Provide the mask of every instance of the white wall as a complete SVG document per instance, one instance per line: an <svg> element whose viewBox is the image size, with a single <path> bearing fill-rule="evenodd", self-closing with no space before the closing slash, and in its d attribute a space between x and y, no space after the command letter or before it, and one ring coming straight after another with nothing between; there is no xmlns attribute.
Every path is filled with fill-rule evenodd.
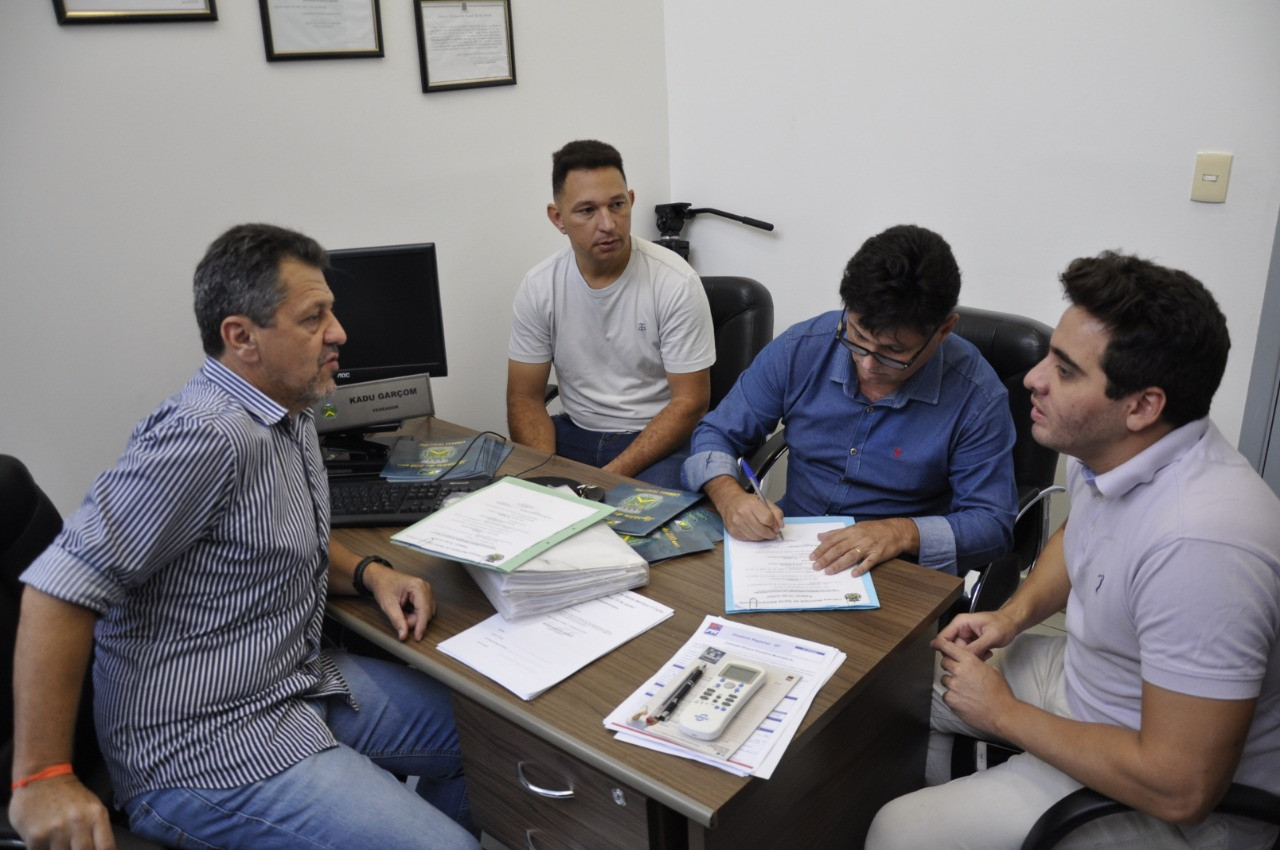
<svg viewBox="0 0 1280 850"><path fill-rule="evenodd" d="M1114 247L1189 271L1212 289L1227 316L1234 345L1212 416L1232 442L1239 433L1280 196L1280 5L1273 0L1057 0L1048 3L1019 0L848 0L789 5L761 0L666 0L672 199L769 220L778 226L771 235L713 216L699 216L686 225L694 266L704 273L754 275L776 296L778 329L838 304L837 287L843 265L865 238L893 224L912 221L935 229L950 241L965 275L961 303L1031 315L1053 326L1063 309L1056 276L1070 259ZM1188 200L1195 154L1202 149L1235 153L1228 199L1222 206Z"/></svg>
<svg viewBox="0 0 1280 850"><path fill-rule="evenodd" d="M930 225L951 240L965 273L965 303L1030 314L1052 325L1061 311L1055 276L1070 258L1112 246L1141 253L1201 276L1223 303L1236 342L1213 416L1233 440L1239 429L1280 192L1280 8L1273 0L1079 0L1033 3L1010 0L854 0L782 5L755 0L513 0L518 86L422 95L410 2L383 2L384 59L266 63L256 2L222 0L216 24L58 27L48 0L4 3L0 15L0 362L4 367L0 449L24 458L64 512L75 506L95 472L113 463L134 423L189 376L201 358L190 307L190 272L209 241L233 222L262 219L302 229L332 248L434 239L439 245L452 376L432 384L442 416L502 431L506 328L511 294L524 270L563 243L544 219L550 152L571 137L598 136L621 147L641 210L668 199L715 207L776 222L774 235L705 215L686 226L695 265L705 273L746 273L769 284L777 300L779 328L837 304L836 285L843 264L864 238L900 220ZM1207 148L1236 154L1228 203L1209 207L1187 201L1195 152ZM637 213L636 232L653 235L652 217Z"/></svg>
<svg viewBox="0 0 1280 850"><path fill-rule="evenodd" d="M95 473L115 462L134 424L189 377L202 359L191 309L190 274L208 243L230 224L261 219L300 229L332 248L431 240L438 244L451 375L432 384L438 411L444 417L506 432L503 395L511 295L525 270L564 242L545 219L551 152L573 137L603 137L623 150L633 187L644 204L666 199L668 162L662 6L658 0L564 0L512 3L518 85L425 95L421 91L412 3L386 0L381 5L386 58L266 63L257 2L221 0L217 23L58 26L49 0L21 0L0 9L0 315L1 451L22 457L64 513L75 508ZM652 218L641 218L636 231L653 234Z"/></svg>

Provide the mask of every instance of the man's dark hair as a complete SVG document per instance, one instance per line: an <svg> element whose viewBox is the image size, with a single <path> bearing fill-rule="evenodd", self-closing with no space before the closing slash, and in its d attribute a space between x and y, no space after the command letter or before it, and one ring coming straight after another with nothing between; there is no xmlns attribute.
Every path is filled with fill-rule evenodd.
<svg viewBox="0 0 1280 850"><path fill-rule="evenodd" d="M220 330L223 320L229 316L244 315L261 327L273 327L276 311L286 295L279 281L279 266L284 259L291 258L323 270L328 264L328 255L318 243L303 234L269 224L242 224L231 228L212 243L196 269L194 277L194 308L204 350L211 357L220 357L225 349Z"/></svg>
<svg viewBox="0 0 1280 850"><path fill-rule="evenodd" d="M914 225L898 225L867 239L846 265L839 290L845 308L859 315L861 328L875 335L886 330L909 329L922 335L931 333L953 312L958 302L961 275L949 245L942 237L930 230Z"/></svg>
<svg viewBox="0 0 1280 850"><path fill-rule="evenodd" d="M1208 415L1211 403L1225 370L1230 344L1226 320L1213 297L1200 281L1182 271L1167 268L1138 257L1107 251L1096 257L1075 259L1060 276L1066 299L1103 323L1111 337L1100 364L1107 379L1106 396L1115 400L1149 387L1159 387L1166 395L1163 419L1175 428Z"/></svg>
<svg viewBox="0 0 1280 850"><path fill-rule="evenodd" d="M574 170L592 170L604 168L615 168L626 178L620 153L612 145L594 140L576 140L568 143L553 154L552 188L554 197L558 197L563 189L568 173Z"/></svg>

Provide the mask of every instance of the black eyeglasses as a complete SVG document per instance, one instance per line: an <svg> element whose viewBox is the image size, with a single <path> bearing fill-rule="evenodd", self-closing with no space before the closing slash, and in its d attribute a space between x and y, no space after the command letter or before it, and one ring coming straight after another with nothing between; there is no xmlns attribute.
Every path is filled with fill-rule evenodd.
<svg viewBox="0 0 1280 850"><path fill-rule="evenodd" d="M918 360L945 322L937 326L930 332L921 348L915 352L909 360L905 361L898 360L868 349L849 340L846 335L847 314L842 311L841 318L836 331L836 338L839 343L856 356L871 356L879 363L887 367L899 370L907 370Z"/></svg>

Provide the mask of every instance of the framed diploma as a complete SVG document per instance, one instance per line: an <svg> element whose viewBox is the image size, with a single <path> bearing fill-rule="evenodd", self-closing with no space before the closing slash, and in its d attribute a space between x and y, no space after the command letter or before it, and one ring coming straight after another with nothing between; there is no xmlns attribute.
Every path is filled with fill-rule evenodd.
<svg viewBox="0 0 1280 850"><path fill-rule="evenodd" d="M489 86L512 85L516 83L510 0L414 0L423 93Z"/></svg>
<svg viewBox="0 0 1280 850"><path fill-rule="evenodd" d="M142 22L181 21L217 21L215 0L52 0L59 24Z"/></svg>
<svg viewBox="0 0 1280 850"><path fill-rule="evenodd" d="M267 61L372 57L384 57L379 0L259 0Z"/></svg>

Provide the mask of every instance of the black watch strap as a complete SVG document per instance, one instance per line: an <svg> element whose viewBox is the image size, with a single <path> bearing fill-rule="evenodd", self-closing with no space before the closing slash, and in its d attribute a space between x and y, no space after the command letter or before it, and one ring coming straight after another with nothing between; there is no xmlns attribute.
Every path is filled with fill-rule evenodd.
<svg viewBox="0 0 1280 850"><path fill-rule="evenodd" d="M387 560L377 555L370 555L365 557L359 562L355 568L353 578L353 585L359 595L364 596L373 596L372 592L365 584L363 578L366 568L372 563L377 563L385 566L390 569L394 569L393 565Z"/></svg>

